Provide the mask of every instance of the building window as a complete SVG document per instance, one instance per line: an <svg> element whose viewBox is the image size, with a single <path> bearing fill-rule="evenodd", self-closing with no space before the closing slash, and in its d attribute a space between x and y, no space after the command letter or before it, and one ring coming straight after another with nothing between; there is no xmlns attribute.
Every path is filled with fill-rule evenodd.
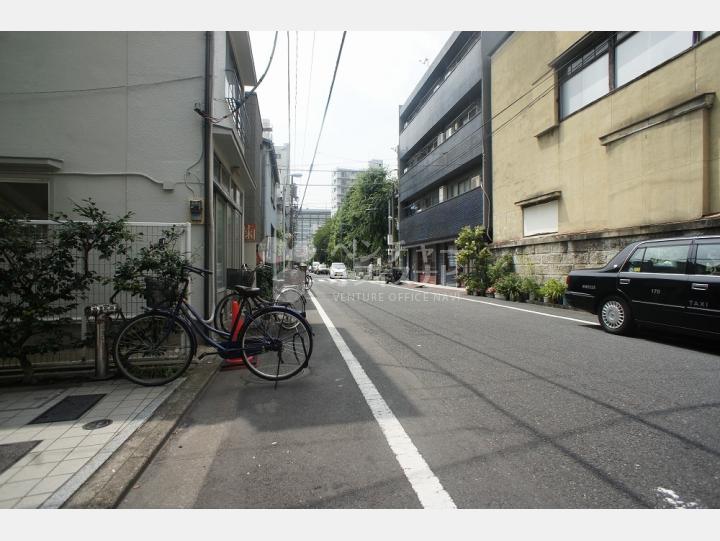
<svg viewBox="0 0 720 541"><path fill-rule="evenodd" d="M544 203L523 207L523 235L527 236L550 233L554 233L558 231L558 199Z"/></svg>
<svg viewBox="0 0 720 541"><path fill-rule="evenodd" d="M591 46L559 65L557 71L560 90L560 120L607 94L611 91L630 82L659 65L682 53L713 32L612 32L599 43L595 41Z"/></svg>
<svg viewBox="0 0 720 541"><path fill-rule="evenodd" d="M569 78L561 83L560 93L561 97L561 117L565 117L606 94L609 90L609 53L604 53L590 63L583 65Z"/></svg>
<svg viewBox="0 0 720 541"><path fill-rule="evenodd" d="M49 184L44 182L26 182L0 181L0 216L14 216L32 219L48 219L49 211Z"/></svg>
<svg viewBox="0 0 720 541"><path fill-rule="evenodd" d="M416 165L443 143L450 138L472 119L480 113L480 105L479 101L475 101L468 106L455 118L438 133L432 135L430 141L409 157L403 170L403 174Z"/></svg>
<svg viewBox="0 0 720 541"><path fill-rule="evenodd" d="M638 77L649 70L673 57L692 46L693 42L693 32L637 32L618 44L616 50L616 69L617 75L616 86L621 86Z"/></svg>

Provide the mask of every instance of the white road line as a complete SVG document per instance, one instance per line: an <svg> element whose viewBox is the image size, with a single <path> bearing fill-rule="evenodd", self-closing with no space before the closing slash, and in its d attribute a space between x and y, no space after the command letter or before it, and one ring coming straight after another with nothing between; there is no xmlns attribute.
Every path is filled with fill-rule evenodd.
<svg viewBox="0 0 720 541"><path fill-rule="evenodd" d="M476 299L472 299L462 296L449 295L430 291L422 291L422 292L440 296L448 297L487 305L495 307L524 312L547 317L560 319L592 325L599 325L599 323L565 316L561 316L522 308L504 305ZM399 286L392 284L388 284L392 287L394 287L408 291L414 291L414 289ZM375 283L373 282L367 281L370 283Z"/></svg>
<svg viewBox="0 0 720 541"><path fill-rule="evenodd" d="M456 505L434 474L370 379L312 292L308 292L318 312L371 410L397 460L424 508L429 509L456 509Z"/></svg>

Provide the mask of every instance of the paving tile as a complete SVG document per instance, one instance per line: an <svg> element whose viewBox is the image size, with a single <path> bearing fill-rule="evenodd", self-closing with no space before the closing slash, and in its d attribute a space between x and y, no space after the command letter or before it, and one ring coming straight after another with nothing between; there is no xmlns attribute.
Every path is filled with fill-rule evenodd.
<svg viewBox="0 0 720 541"><path fill-rule="evenodd" d="M84 430L81 425L72 428L63 436L67 438L72 437L86 437L92 431Z"/></svg>
<svg viewBox="0 0 720 541"><path fill-rule="evenodd" d="M42 504L51 494L50 492L39 494L40 495L27 496L21 499L13 508L20 509L35 509L41 506Z"/></svg>
<svg viewBox="0 0 720 541"><path fill-rule="evenodd" d="M26 480L6 483L0 487L0 499L6 499L21 498L27 495L38 483L39 479L34 479L30 480Z"/></svg>
<svg viewBox="0 0 720 541"><path fill-rule="evenodd" d="M73 474L79 470L89 459L89 456L84 458L80 458L69 460L64 460L55 466L51 473L52 475Z"/></svg>
<svg viewBox="0 0 720 541"><path fill-rule="evenodd" d="M52 427L41 430L40 432L34 435L32 439L38 439L42 440L51 439L57 439L63 436L70 428L70 426L63 426L61 427Z"/></svg>
<svg viewBox="0 0 720 541"><path fill-rule="evenodd" d="M82 442L84 438L81 436L77 436L75 437L68 437L62 438L55 440L52 444L47 447L48 450L53 450L70 448L74 448Z"/></svg>
<svg viewBox="0 0 720 541"><path fill-rule="evenodd" d="M112 438L114 434L106 434L92 435L85 438L82 443L82 446L86 446L100 444L104 444L108 442Z"/></svg>
<svg viewBox="0 0 720 541"><path fill-rule="evenodd" d="M50 492L54 492L64 484L73 474L68 474L49 476L37 483L26 495L31 496Z"/></svg>
<svg viewBox="0 0 720 541"><path fill-rule="evenodd" d="M21 467L17 473L10 479L10 483L11 483L33 479L40 479L48 475L53 469L57 467L58 462L54 462L50 463L33 465L28 465Z"/></svg>
<svg viewBox="0 0 720 541"><path fill-rule="evenodd" d="M71 449L61 449L59 450L43 451L39 453L33 453L32 452L33 456L30 461L30 464L35 465L62 461L66 456L67 456Z"/></svg>
<svg viewBox="0 0 720 541"><path fill-rule="evenodd" d="M9 509L14 507L20 500L20 498L13 498L15 499L10 499L0 500L0 509Z"/></svg>
<svg viewBox="0 0 720 541"><path fill-rule="evenodd" d="M83 458L89 458L93 456L99 452L104 446L104 444L94 444L96 445L81 446L77 447L70 452L65 458L68 460Z"/></svg>

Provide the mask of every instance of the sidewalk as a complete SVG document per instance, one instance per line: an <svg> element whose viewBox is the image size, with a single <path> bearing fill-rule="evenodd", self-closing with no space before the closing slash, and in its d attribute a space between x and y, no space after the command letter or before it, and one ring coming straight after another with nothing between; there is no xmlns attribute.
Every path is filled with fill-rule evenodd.
<svg viewBox="0 0 720 541"><path fill-rule="evenodd" d="M192 372L205 372L202 376L207 383L218 364L212 362L202 365L194 364L184 377L161 387L143 387L123 379L93 382L58 384L49 386L4 388L0 400L0 508L59 508L110 458L118 455L117 451L144 425L151 419L161 405L190 379L198 379ZM185 407L174 414L175 421L205 385L194 385L191 393L184 393ZM168 434L157 434L158 446ZM173 422L166 432L175 428Z"/></svg>

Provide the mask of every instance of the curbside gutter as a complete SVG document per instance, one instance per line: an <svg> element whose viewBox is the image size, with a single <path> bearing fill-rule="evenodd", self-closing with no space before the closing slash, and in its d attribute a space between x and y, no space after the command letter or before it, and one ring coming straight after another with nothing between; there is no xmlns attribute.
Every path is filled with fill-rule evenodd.
<svg viewBox="0 0 720 541"><path fill-rule="evenodd" d="M124 443L64 504L62 508L86 508L105 509L114 508L118 505L171 434L184 414L195 401L200 396L220 367L220 359L214 358L209 361L205 360L193 365L192 370L188 372L187 378L157 409L150 419L128 438Z"/></svg>

